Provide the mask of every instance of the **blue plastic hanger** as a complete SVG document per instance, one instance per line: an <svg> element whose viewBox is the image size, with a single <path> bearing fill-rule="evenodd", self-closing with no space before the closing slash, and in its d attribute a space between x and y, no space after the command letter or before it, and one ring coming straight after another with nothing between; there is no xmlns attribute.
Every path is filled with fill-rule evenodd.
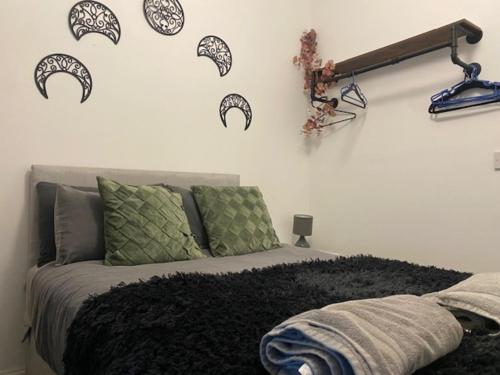
<svg viewBox="0 0 500 375"><path fill-rule="evenodd" d="M429 113L436 114L447 112L499 102L500 102L500 82L495 82L478 79L481 69L481 65L477 63L467 64L460 59L457 52L458 44L455 25L452 30L452 42L451 46L452 50L451 58L453 63L462 67L465 75L464 80L455 85L450 89L446 89L436 94L431 97L431 104L429 108ZM482 89L489 90L488 94L469 96L460 96L460 94L473 89Z"/></svg>
<svg viewBox="0 0 500 375"><path fill-rule="evenodd" d="M436 94L431 97L431 104L429 108L429 113L435 114L463 109L478 106L499 102L500 102L500 82L494 82L478 79L478 71L477 64L471 64L472 68L470 73L466 72L465 77L463 81L455 85L450 89L446 89ZM482 95L478 95L466 97L459 97L459 95L470 89L485 89L490 91L489 93Z"/></svg>
<svg viewBox="0 0 500 375"><path fill-rule="evenodd" d="M352 79L351 83L341 88L341 100L345 102L353 105L357 107L365 109L367 107L368 103L367 99L361 90L359 86L355 81L355 77L353 72Z"/></svg>

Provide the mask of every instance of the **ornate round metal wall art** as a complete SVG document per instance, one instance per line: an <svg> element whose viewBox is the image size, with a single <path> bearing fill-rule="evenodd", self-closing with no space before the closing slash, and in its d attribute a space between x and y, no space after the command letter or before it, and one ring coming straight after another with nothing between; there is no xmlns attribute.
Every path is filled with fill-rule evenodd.
<svg viewBox="0 0 500 375"><path fill-rule="evenodd" d="M203 38L199 43L197 51L198 56L205 56L211 59L217 66L221 77L225 76L230 70L232 66L232 55L229 47L226 42L217 36L210 35Z"/></svg>
<svg viewBox="0 0 500 375"><path fill-rule="evenodd" d="M121 30L119 22L115 14L105 5L96 1L80 1L71 8L69 15L69 23L71 31L77 40L79 40L85 35L89 33L98 33L104 35L110 39L116 44L119 42L121 34Z"/></svg>
<svg viewBox="0 0 500 375"><path fill-rule="evenodd" d="M77 79L81 84L83 91L81 102L82 103L86 101L90 95L92 90L92 79L89 70L77 59L69 55L63 54L51 54L42 59L35 68L34 76L36 85L41 94L48 99L46 88L46 80L52 75L56 73L68 73Z"/></svg>
<svg viewBox="0 0 500 375"><path fill-rule="evenodd" d="M147 21L152 28L159 33L170 36L178 33L183 29L185 18L183 9L178 0L144 0L144 13Z"/></svg>
<svg viewBox="0 0 500 375"><path fill-rule="evenodd" d="M250 105L246 99L242 96L238 94L233 93L226 96L222 101L220 105L220 117L224 126L227 127L226 120L226 115L228 111L232 108L237 108L242 111L246 118L246 122L245 131L249 128L252 120L252 111Z"/></svg>

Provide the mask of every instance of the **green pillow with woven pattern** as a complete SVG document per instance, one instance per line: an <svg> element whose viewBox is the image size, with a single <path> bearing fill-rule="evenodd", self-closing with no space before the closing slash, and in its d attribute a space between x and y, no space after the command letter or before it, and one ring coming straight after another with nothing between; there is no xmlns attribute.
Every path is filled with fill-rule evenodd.
<svg viewBox="0 0 500 375"><path fill-rule="evenodd" d="M203 218L203 222L209 238L210 250L214 256L226 256L237 255L273 249L280 247L280 242L273 227L271 219L262 195L258 187L237 187L233 186L227 187L193 186L192 190Z"/></svg>
<svg viewBox="0 0 500 375"><path fill-rule="evenodd" d="M156 263L163 263L201 258L205 257L195 241L182 205L182 199L180 194L171 192L160 186L140 186L124 185L102 177L97 177L99 191L103 201L104 213L104 232L106 253L104 263L108 265L125 266Z"/></svg>

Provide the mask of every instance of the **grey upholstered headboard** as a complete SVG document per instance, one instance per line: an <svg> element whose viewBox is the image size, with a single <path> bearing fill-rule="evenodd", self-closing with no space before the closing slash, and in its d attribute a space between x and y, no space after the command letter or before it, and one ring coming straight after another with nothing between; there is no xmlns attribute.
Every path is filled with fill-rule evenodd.
<svg viewBox="0 0 500 375"><path fill-rule="evenodd" d="M155 171L77 167L46 166L35 165L31 168L30 183L29 227L30 245L30 265L36 264L38 258L39 252L38 213L38 198L36 192L36 185L41 181L58 183L76 186L96 186L96 176L103 176L123 183L132 184L147 184L164 183L184 187L189 187L193 185L234 186L240 185L240 175L228 174L202 173Z"/></svg>

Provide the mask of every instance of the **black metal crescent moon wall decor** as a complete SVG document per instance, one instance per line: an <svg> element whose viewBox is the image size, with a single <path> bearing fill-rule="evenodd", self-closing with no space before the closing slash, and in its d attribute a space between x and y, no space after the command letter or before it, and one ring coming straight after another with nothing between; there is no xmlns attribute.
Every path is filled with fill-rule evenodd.
<svg viewBox="0 0 500 375"><path fill-rule="evenodd" d="M144 14L149 25L156 31L164 35L171 36L180 32L184 25L185 18L183 8L178 0L144 0Z"/></svg>
<svg viewBox="0 0 500 375"><path fill-rule="evenodd" d="M112 10L105 5L95 0L83 0L76 3L69 12L68 20L71 31L76 40L80 40L85 35L91 33L98 33L107 37L116 45L121 39L121 28L118 19ZM35 83L41 95L48 99L46 83L50 76L57 73L66 73L71 75L79 81L83 90L81 101L83 103L89 98L93 86L91 74L84 64L76 58L66 54L58 53L46 56L37 64L34 74ZM185 18L183 7L178 0L144 0L143 7L145 17L148 23L154 30L163 35L171 36L180 32L184 28ZM232 53L227 43L222 39L214 35L208 35L201 39L197 48L197 55L210 58L217 67L222 78L230 72L233 62ZM248 130L252 121L252 110L248 101L241 95L234 93L224 97L220 104L219 113L223 126L227 128L226 117L228 111L233 108L237 108L244 114L246 121L244 131Z"/></svg>
<svg viewBox="0 0 500 375"><path fill-rule="evenodd" d="M81 84L83 91L81 102L82 103L86 101L90 95L92 90L92 78L89 71L82 62L72 56L64 54L51 54L42 59L35 68L34 76L36 85L41 94L48 99L46 88L46 80L52 75L56 73L68 73L77 79Z"/></svg>
<svg viewBox="0 0 500 375"><path fill-rule="evenodd" d="M71 8L69 15L69 23L72 33L77 40L79 40L85 35L89 33L98 33L104 35L110 39L116 44L119 42L121 34L121 28L117 17L108 7L103 4L96 1L90 1L80 1Z"/></svg>
<svg viewBox="0 0 500 375"><path fill-rule="evenodd" d="M220 105L220 117L224 126L227 127L226 120L226 115L229 110L233 108L237 108L241 110L245 116L246 120L245 131L249 128L252 120L252 110L247 100L242 96L238 94L233 93L226 96L222 101Z"/></svg>
<svg viewBox="0 0 500 375"><path fill-rule="evenodd" d="M217 36L210 35L201 39L198 45L197 52L197 56L205 56L211 59L217 66L219 70L220 76L222 77L229 73L232 66L232 54L229 47L226 42Z"/></svg>

